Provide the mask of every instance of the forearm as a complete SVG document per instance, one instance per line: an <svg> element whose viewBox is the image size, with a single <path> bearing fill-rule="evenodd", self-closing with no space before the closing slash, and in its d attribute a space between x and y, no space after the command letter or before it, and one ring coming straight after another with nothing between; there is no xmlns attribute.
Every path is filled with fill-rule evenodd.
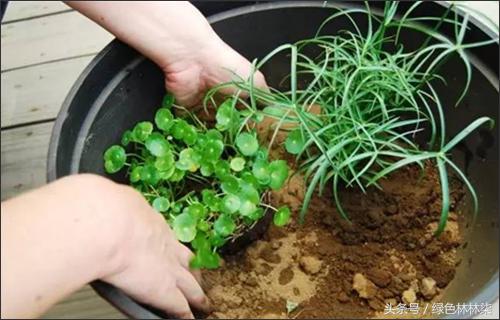
<svg viewBox="0 0 500 320"><path fill-rule="evenodd" d="M1 278L1 316L7 318L29 318L39 316L55 303L89 282L100 277L105 272L104 268L110 264L106 260L111 251L110 237L98 230L103 218L98 216L92 208L72 207L75 202L62 200L82 196L73 188L60 187L63 181L21 196L2 203L1 208L1 259L2 263Z"/></svg>
<svg viewBox="0 0 500 320"><path fill-rule="evenodd" d="M121 40L132 46L154 61L163 68L189 56L199 54L195 49L201 50L220 40L201 13L187 1L163 1L159 2L153 1L126 2L116 1L66 1L68 5L79 11L109 31Z"/></svg>

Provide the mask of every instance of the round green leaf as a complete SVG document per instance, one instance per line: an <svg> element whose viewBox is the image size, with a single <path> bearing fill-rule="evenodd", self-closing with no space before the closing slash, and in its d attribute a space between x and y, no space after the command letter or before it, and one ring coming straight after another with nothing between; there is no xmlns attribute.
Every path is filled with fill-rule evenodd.
<svg viewBox="0 0 500 320"><path fill-rule="evenodd" d="M159 181L161 177L160 176L159 172L153 165L147 164L142 168L141 173L141 180L146 183L152 185L156 185Z"/></svg>
<svg viewBox="0 0 500 320"><path fill-rule="evenodd" d="M195 203L193 203L187 207L187 211L194 217L198 220L201 219L205 218L206 214L207 214L207 210L201 203L197 202Z"/></svg>
<svg viewBox="0 0 500 320"><path fill-rule="evenodd" d="M210 229L210 225L207 221L203 220L201 220L199 221L197 226L198 230L205 232L206 232Z"/></svg>
<svg viewBox="0 0 500 320"><path fill-rule="evenodd" d="M174 138L178 140L182 140L184 137L188 129L189 125L185 120L181 119L175 119L174 122L172 129L172 134Z"/></svg>
<svg viewBox="0 0 500 320"><path fill-rule="evenodd" d="M265 212L263 208L257 208L257 209L245 217L247 217L254 221L261 219L264 215L264 211Z"/></svg>
<svg viewBox="0 0 500 320"><path fill-rule="evenodd" d="M212 246L215 247L220 247L224 245L227 241L228 238L224 237L219 234L215 232L212 235L209 240Z"/></svg>
<svg viewBox="0 0 500 320"><path fill-rule="evenodd" d="M200 162L201 158L200 156L194 149L190 148L187 148L182 150L179 154L179 158L177 162L176 163L176 167L181 170L187 171L194 172L200 167Z"/></svg>
<svg viewBox="0 0 500 320"><path fill-rule="evenodd" d="M197 250L195 257L191 260L190 265L191 268L196 269L203 268L210 269L214 269L219 267L220 265L220 258L218 254L209 249L203 248L204 249Z"/></svg>
<svg viewBox="0 0 500 320"><path fill-rule="evenodd" d="M119 171L125 164L127 156L123 147L118 145L113 145L106 150L104 154L104 158L105 162L104 164L106 172L111 173L115 173Z"/></svg>
<svg viewBox="0 0 500 320"><path fill-rule="evenodd" d="M180 213L183 209L183 204L179 202L175 203L172 204L172 209L174 212L175 213Z"/></svg>
<svg viewBox="0 0 500 320"><path fill-rule="evenodd" d="M130 178L130 182L134 183L140 181L141 179L142 166L136 166L138 167L134 167L131 172L130 175L129 180Z"/></svg>
<svg viewBox="0 0 500 320"><path fill-rule="evenodd" d="M210 140L223 140L223 136L221 132L215 129L209 129L206 133L206 137Z"/></svg>
<svg viewBox="0 0 500 320"><path fill-rule="evenodd" d="M141 142L145 141L148 136L152 133L153 129L153 124L148 121L145 121L137 123L133 130L133 134L136 139Z"/></svg>
<svg viewBox="0 0 500 320"><path fill-rule="evenodd" d="M255 155L255 159L258 160L267 160L268 158L268 149L264 147L259 147L259 148Z"/></svg>
<svg viewBox="0 0 500 320"><path fill-rule="evenodd" d="M133 139L132 131L128 130L124 132L122 136L121 143L124 146L128 146L128 145Z"/></svg>
<svg viewBox="0 0 500 320"><path fill-rule="evenodd" d="M228 99L225 101L218 107L216 115L216 126L220 131L226 130L232 126L234 117L235 111L232 105L233 103L231 99Z"/></svg>
<svg viewBox="0 0 500 320"><path fill-rule="evenodd" d="M158 128L164 131L168 131L172 126L174 117L170 110L166 108L161 108L156 112L155 117L155 123Z"/></svg>
<svg viewBox="0 0 500 320"><path fill-rule="evenodd" d="M305 144L304 138L302 134L300 129L296 129L296 130L291 131L288 135L285 141L285 148L289 153L293 154L297 154L301 152Z"/></svg>
<svg viewBox="0 0 500 320"><path fill-rule="evenodd" d="M252 170L252 172L255 177L259 182L260 184L267 185L270 181L270 175L269 166L266 160L256 160L253 165Z"/></svg>
<svg viewBox="0 0 500 320"><path fill-rule="evenodd" d="M160 171L165 171L170 170L173 166L174 168L175 161L173 153L169 150L162 156L155 159L154 166Z"/></svg>
<svg viewBox="0 0 500 320"><path fill-rule="evenodd" d="M194 126L190 125L187 126L182 139L183 139L184 143L185 143L190 146L195 144L197 140L198 136L198 134Z"/></svg>
<svg viewBox="0 0 500 320"><path fill-rule="evenodd" d="M206 134L200 133L198 133L197 136L196 142L196 146L198 150L201 150L205 147L206 143L211 139L207 138Z"/></svg>
<svg viewBox="0 0 500 320"><path fill-rule="evenodd" d="M196 228L197 224L196 220L193 216L188 213L181 213L180 215L176 216L173 222L173 230L176 235L177 239L182 242L191 242L195 238L197 230Z"/></svg>
<svg viewBox="0 0 500 320"><path fill-rule="evenodd" d="M243 170L245 165L245 159L240 157L236 157L232 159L230 163L230 166L233 171L239 172Z"/></svg>
<svg viewBox="0 0 500 320"><path fill-rule="evenodd" d="M168 152L170 149L170 145L166 140L163 135L160 134L155 132L156 133L153 133L146 139L145 144L146 147L151 154L157 157L161 157L166 156Z"/></svg>
<svg viewBox="0 0 500 320"><path fill-rule="evenodd" d="M169 181L176 182L180 181L184 178L185 174L185 171L181 170L177 168L175 168L174 172L172 174L168 179Z"/></svg>
<svg viewBox="0 0 500 320"><path fill-rule="evenodd" d="M210 244L209 240L207 238L206 234L202 232L198 232L195 238L191 243L191 245L193 248L198 250L203 249L210 250L211 245ZM198 228L200 229L199 227L201 222L205 222L206 224L206 221L200 221L198 224Z"/></svg>
<svg viewBox="0 0 500 320"><path fill-rule="evenodd" d="M287 224L290 218L291 214L291 212L289 208L287 207L280 207L275 213L273 219L274 224L277 226L283 226Z"/></svg>
<svg viewBox="0 0 500 320"><path fill-rule="evenodd" d="M240 181L240 190L237 196L241 199L247 199L253 203L257 205L260 201L260 197L259 193L252 183L250 183L244 180Z"/></svg>
<svg viewBox="0 0 500 320"><path fill-rule="evenodd" d="M214 167L212 163L203 163L201 166L200 171L203 176L208 177L212 175L214 171Z"/></svg>
<svg viewBox="0 0 500 320"><path fill-rule="evenodd" d="M219 205L220 201L216 194L214 190L204 189L202 192L202 200L205 205L209 207L211 211L216 211L216 212L220 210Z"/></svg>
<svg viewBox="0 0 500 320"><path fill-rule="evenodd" d="M260 187L257 178L250 172L246 171L241 174L241 179L246 182L251 184L255 189L258 189Z"/></svg>
<svg viewBox="0 0 500 320"><path fill-rule="evenodd" d="M209 162L214 162L218 160L221 156L223 152L224 148L224 144L221 140L211 139L206 142L202 149L202 153L205 160Z"/></svg>
<svg viewBox="0 0 500 320"><path fill-rule="evenodd" d="M177 169L176 170L175 166L173 166L168 169L163 171L159 171L160 178L164 180L170 180L170 179ZM181 172L183 172L182 170Z"/></svg>
<svg viewBox="0 0 500 320"><path fill-rule="evenodd" d="M250 156L256 153L259 147L259 145L257 139L254 135L247 132L243 132L238 135L236 139L236 145L241 153L246 156Z"/></svg>
<svg viewBox="0 0 500 320"><path fill-rule="evenodd" d="M175 98L173 94L169 93L167 93L163 98L162 103L162 107L165 108L171 108L175 101Z"/></svg>
<svg viewBox="0 0 500 320"><path fill-rule="evenodd" d="M223 214L218 217L214 223L214 230L215 232L223 237L226 237L232 234L236 227L236 225L233 220L230 216L226 214Z"/></svg>
<svg viewBox="0 0 500 320"><path fill-rule="evenodd" d="M230 166L228 162L224 160L218 160L214 165L214 171L218 179L219 178L221 180L225 178L226 176L230 174Z"/></svg>
<svg viewBox="0 0 500 320"><path fill-rule="evenodd" d="M163 212L167 211L170 205L170 203L168 199L164 197L159 197L155 198L152 204L153 208L157 211L159 212Z"/></svg>
<svg viewBox="0 0 500 320"><path fill-rule="evenodd" d="M269 185L273 190L277 190L281 188L288 177L288 167L286 161L282 160L273 160L269 165L270 180Z"/></svg>
<svg viewBox="0 0 500 320"><path fill-rule="evenodd" d="M216 192L213 190L207 189L203 189L201 193L202 195L202 199L203 203L209 206L212 201L216 198Z"/></svg>
<svg viewBox="0 0 500 320"><path fill-rule="evenodd" d="M237 212L240 206L240 199L236 195L228 194L222 200L222 211L226 213L232 213Z"/></svg>
<svg viewBox="0 0 500 320"><path fill-rule="evenodd" d="M229 175L226 175L222 180L221 189L226 193L232 193L234 194L238 192L240 188L239 182L237 178L233 176Z"/></svg>
<svg viewBox="0 0 500 320"><path fill-rule="evenodd" d="M254 203L247 199L243 199L241 202L239 210L240 214L244 216L248 216L252 214L257 208L255 204L256 203Z"/></svg>

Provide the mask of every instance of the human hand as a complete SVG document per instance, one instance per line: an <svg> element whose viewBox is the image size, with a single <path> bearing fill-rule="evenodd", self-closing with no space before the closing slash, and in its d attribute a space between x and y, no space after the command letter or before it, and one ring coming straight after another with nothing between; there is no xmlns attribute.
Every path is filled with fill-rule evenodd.
<svg viewBox="0 0 500 320"><path fill-rule="evenodd" d="M138 300L163 310L168 314L183 318L193 318L189 305L207 311L207 300L197 280L200 275L189 270L189 264L192 254L189 249L178 242L162 216L154 211L139 193L131 187L120 185L97 175L83 174L67 177L2 203L1 246L2 260L2 318L31 318L40 316L51 306L87 283L99 279L109 282Z"/></svg>
<svg viewBox="0 0 500 320"><path fill-rule="evenodd" d="M199 102L206 90L218 84L231 81L235 74L242 78L248 78L252 72L251 63L221 40L204 17L193 5L186 1L67 1L66 3L90 18L158 64L165 74L165 81L166 89L174 94L179 103L186 106L190 106ZM255 86L263 89L267 88L264 76L258 71L253 78ZM230 95L235 90L227 89L221 92Z"/></svg>
<svg viewBox="0 0 500 320"><path fill-rule="evenodd" d="M101 279L122 289L137 300L151 305L163 310L168 314L184 319L194 318L189 305L208 313L209 309L208 300L200 286L201 276L197 270L190 270L189 263L193 255L189 249L178 241L163 217L152 209L138 192L129 187L115 185L116 194L107 201L116 205L109 214L121 215L115 212L120 211L122 218L126 221L123 236L117 250L120 254L119 263L114 266L111 271L101 277Z"/></svg>
<svg viewBox="0 0 500 320"><path fill-rule="evenodd" d="M246 79L252 74L252 66L250 62L220 39L211 28L200 28L198 35L202 41L195 44L188 41L183 42L186 44L185 53L179 55L172 53L169 60L161 65L165 75L165 84L167 91L172 92L175 96L177 101L182 105L191 106L199 103L207 90L219 84L229 82L236 77ZM263 75L259 70L253 76L254 85L259 88L263 89L267 89L267 84ZM227 95L234 94L235 88L225 87L220 92Z"/></svg>

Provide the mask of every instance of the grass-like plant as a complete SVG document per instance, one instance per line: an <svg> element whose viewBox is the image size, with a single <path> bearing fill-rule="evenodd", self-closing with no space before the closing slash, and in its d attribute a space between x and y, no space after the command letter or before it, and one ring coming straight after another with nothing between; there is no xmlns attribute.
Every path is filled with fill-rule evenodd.
<svg viewBox="0 0 500 320"><path fill-rule="evenodd" d="M121 145L114 145L108 148L104 154L104 167L107 173L114 174L126 167L131 185L141 192L155 210L163 215L180 241L191 245L196 254L191 264L194 268L215 268L219 266L218 249L228 241L234 240L250 229L270 210L274 211L273 221L276 226L284 226L290 218L290 211L286 206L276 209L266 202L265 196L268 191L280 189L288 177L288 167L286 162L282 160L269 161L267 150L260 145L253 127L247 126L243 129L240 124L248 116L235 108L235 99L229 99L219 106L217 113L217 123L216 128L209 129L193 114L182 108L184 118L174 116L174 99L172 95L167 94L163 100L162 107L157 110L154 120L155 125L149 121L141 121L131 130L126 130L122 137ZM126 153L125 148L129 149L131 153Z"/></svg>
<svg viewBox="0 0 500 320"><path fill-rule="evenodd" d="M343 210L338 188L356 186L364 192L370 186L381 188L379 181L395 171L411 164L416 164L423 168L425 162L433 162L438 168L442 192L442 210L436 235L444 230L449 211L450 199L448 168L452 169L463 181L470 191L476 213L478 209L478 199L473 187L465 175L450 157L450 150L477 128L486 123L493 125L493 120L487 117L477 118L450 140L446 142L446 122L440 97L435 88L436 81L446 81L438 72L440 66L451 56L456 54L462 60L467 76L462 93L457 99L457 106L464 97L470 84L472 69L465 50L499 41L498 39L466 44L465 38L470 15L460 17L451 5L442 17L412 17L412 13L422 2L417 2L397 18L398 1L387 1L382 15L375 14L368 3L362 8L338 10L322 23L314 37L291 44L283 44L253 64L255 72L279 54L290 53L290 73L286 80L291 88L285 92L272 88L267 92L253 86L253 74L247 79L240 78L212 89L205 98L205 103L212 101L215 94L224 87L234 86L249 94L249 98L235 97L251 117L270 117L276 120L269 146L271 149L280 130L287 131L285 147L288 152L296 156L299 170L308 182L300 218L304 218L312 196L317 189L322 194L327 186L331 186L338 211L347 220L349 215ZM403 29L423 35L425 39L418 49L409 49L399 40ZM325 28L332 20L342 18L351 23L350 30L339 30L335 35L323 34ZM423 130L429 130L429 139L426 145L417 145L415 138ZM446 24L455 28L452 40L439 33L439 28ZM355 15L365 15L368 29L362 32L356 22ZM307 85L299 87L299 80L307 80Z"/></svg>

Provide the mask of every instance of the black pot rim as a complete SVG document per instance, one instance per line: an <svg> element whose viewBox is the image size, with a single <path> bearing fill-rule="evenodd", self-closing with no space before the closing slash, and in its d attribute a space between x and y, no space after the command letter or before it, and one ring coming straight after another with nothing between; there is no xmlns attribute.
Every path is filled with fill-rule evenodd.
<svg viewBox="0 0 500 320"><path fill-rule="evenodd" d="M57 116L51 135L47 160L47 181L51 182L57 179L56 163L57 157L57 148L59 144L59 139L63 125L68 115L69 109L74 98L86 78L108 53L114 50L121 42L115 38L101 51L95 56L80 75L68 93ZM102 281L95 281L90 284L96 292L116 308L130 318L143 319L162 319L149 310L140 305L119 289ZM263 3L245 6L218 13L208 17L208 21L212 23L253 12L284 8L297 7L345 7L351 5L348 3L332 3L324 1L302 1L282 1ZM498 292L499 274L498 270L491 279L478 294L471 299L468 303L498 303L499 294ZM472 15L469 19L473 24L490 38L498 37L498 33ZM449 7L451 3L438 1L433 2L444 7ZM474 317L478 314L458 315L458 318ZM457 12L463 16L465 12L462 8L456 8ZM456 319L457 315L444 318Z"/></svg>

